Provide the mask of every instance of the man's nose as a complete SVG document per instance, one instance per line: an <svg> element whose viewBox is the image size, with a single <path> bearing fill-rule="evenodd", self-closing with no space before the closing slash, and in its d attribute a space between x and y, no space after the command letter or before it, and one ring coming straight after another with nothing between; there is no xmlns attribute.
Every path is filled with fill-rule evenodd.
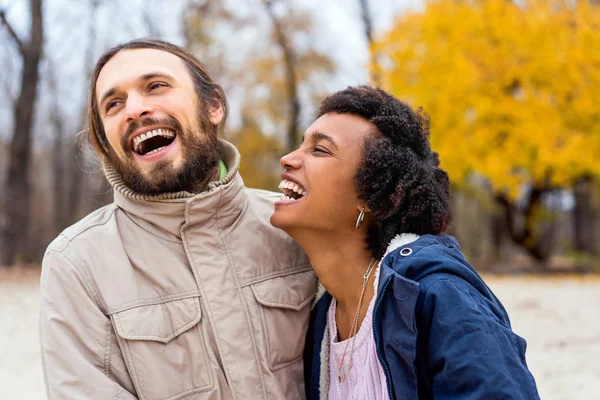
<svg viewBox="0 0 600 400"><path fill-rule="evenodd" d="M139 119L145 116L151 115L153 111L153 107L146 101L144 97L137 94L130 94L127 99L126 104L126 116L128 123Z"/></svg>

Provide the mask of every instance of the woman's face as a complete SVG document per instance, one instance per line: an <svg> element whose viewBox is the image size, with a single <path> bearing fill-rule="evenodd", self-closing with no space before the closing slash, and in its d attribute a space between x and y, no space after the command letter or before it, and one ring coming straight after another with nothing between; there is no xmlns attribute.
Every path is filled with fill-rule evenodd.
<svg viewBox="0 0 600 400"><path fill-rule="evenodd" d="M362 143L367 136L378 132L375 125L363 118L349 114L331 114L320 116L305 132L301 146L296 150L282 157L281 164L286 171L282 175L280 187L284 194L283 198L275 203L275 209L270 222L275 226L291 233L300 230L313 230L332 231L342 229L353 229L361 208L357 195L354 179L360 163Z"/></svg>

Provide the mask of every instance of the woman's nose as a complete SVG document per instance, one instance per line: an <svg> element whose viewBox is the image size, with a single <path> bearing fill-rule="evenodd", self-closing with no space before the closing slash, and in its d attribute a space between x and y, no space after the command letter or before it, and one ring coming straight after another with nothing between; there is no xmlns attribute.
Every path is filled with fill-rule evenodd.
<svg viewBox="0 0 600 400"><path fill-rule="evenodd" d="M300 158L297 153L298 149L285 155L280 159L280 163L283 168L286 169L298 169L301 163Z"/></svg>

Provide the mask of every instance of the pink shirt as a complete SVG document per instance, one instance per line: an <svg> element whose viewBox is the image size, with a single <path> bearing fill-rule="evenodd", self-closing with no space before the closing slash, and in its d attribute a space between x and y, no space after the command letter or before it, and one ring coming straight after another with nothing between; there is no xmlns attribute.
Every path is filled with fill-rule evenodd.
<svg viewBox="0 0 600 400"><path fill-rule="evenodd" d="M389 399L386 377L377 356L373 328L373 310L376 296L374 296L370 303L364 319L355 338L350 338L345 341L339 342L335 316L337 303L333 298L328 314L328 323L330 331L330 352L329 363L330 373L329 400L362 400L366 399L373 400L380 400ZM341 372L342 381L337 380L340 374L339 367L347 340L349 341ZM353 339L354 341L354 350L352 353Z"/></svg>

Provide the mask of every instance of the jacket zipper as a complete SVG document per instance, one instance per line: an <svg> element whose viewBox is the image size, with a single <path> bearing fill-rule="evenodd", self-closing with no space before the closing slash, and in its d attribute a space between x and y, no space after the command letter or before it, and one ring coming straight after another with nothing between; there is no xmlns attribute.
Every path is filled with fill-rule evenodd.
<svg viewBox="0 0 600 400"><path fill-rule="evenodd" d="M391 374L388 363L383 356L380 349L380 342L381 340L380 333L377 327L374 322L374 333L376 341L376 350L378 358L380 362L384 369L386 375L389 395L390 395L390 399L395 399L395 394L393 393L392 380ZM377 316L379 311L379 307L382 301L383 295L386 292L387 288L391 282L392 278L390 276L384 285L380 295L379 295L375 306L373 322L377 319Z"/></svg>

